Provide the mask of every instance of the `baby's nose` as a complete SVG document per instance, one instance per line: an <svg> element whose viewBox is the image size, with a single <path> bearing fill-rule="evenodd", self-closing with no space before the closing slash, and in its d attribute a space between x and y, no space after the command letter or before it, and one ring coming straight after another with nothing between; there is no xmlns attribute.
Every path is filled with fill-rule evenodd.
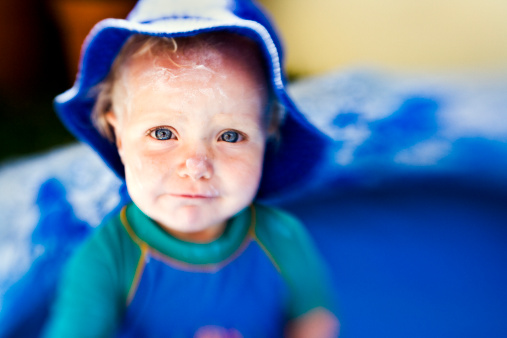
<svg viewBox="0 0 507 338"><path fill-rule="evenodd" d="M197 155L186 159L186 160L179 173L180 177L188 177L196 181L202 179L210 179L212 175L212 168L211 164L209 160L206 156L201 155Z"/></svg>

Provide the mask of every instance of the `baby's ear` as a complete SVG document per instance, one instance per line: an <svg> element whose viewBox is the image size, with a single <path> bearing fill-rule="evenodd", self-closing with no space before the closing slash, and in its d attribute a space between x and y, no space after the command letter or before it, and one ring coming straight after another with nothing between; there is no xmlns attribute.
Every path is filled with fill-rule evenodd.
<svg viewBox="0 0 507 338"><path fill-rule="evenodd" d="M117 117L113 111L107 111L109 112L105 113L105 118L107 122L111 127L112 130L114 134L114 139L121 158L122 155L122 146L121 139L120 135L119 122Z"/></svg>
<svg viewBox="0 0 507 338"><path fill-rule="evenodd" d="M280 127L284 118L285 112L284 108L276 101L270 104L268 115L269 120L267 122L267 134L268 140L278 142L280 138Z"/></svg>

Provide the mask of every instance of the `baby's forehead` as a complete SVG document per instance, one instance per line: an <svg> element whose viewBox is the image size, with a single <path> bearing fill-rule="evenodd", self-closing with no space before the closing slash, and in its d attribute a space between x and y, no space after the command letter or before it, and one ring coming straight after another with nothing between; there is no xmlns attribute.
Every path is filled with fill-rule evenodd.
<svg viewBox="0 0 507 338"><path fill-rule="evenodd" d="M258 75L265 74L261 55L256 45L249 39L231 34L206 34L201 36L174 39L147 37L145 42L134 46L130 57L127 57L126 68L130 70L149 70L158 72L162 75L184 76L190 73L194 75L200 72L220 74L241 72L246 73L254 73L262 80Z"/></svg>
<svg viewBox="0 0 507 338"><path fill-rule="evenodd" d="M174 91L178 91L180 87L194 86L195 88L218 87L225 85L238 84L238 88L246 88L250 90L263 91L267 90L267 83L263 66L256 49L247 44L218 43L212 44L205 41L191 41L183 40L182 42L178 41L173 45L166 44L134 54L126 64L122 76L127 76L126 81L121 81L130 85L135 84L133 88L140 89L136 83L142 82L147 90L153 87L172 89Z"/></svg>
<svg viewBox="0 0 507 338"><path fill-rule="evenodd" d="M126 64L125 71L134 78L145 77L159 78L168 80L200 77L204 77L208 78L214 75L224 74L226 72L236 72L238 63L234 59L225 54L213 49L200 48L200 49L191 50L187 49L182 51L171 52L165 51L158 51L134 57Z"/></svg>

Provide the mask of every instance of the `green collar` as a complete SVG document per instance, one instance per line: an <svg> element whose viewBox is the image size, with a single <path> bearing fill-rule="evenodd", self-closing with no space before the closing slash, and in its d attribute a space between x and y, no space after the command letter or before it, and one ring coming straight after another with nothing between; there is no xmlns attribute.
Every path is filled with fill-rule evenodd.
<svg viewBox="0 0 507 338"><path fill-rule="evenodd" d="M175 260L184 263L195 265L217 264L227 261L234 256L242 248L242 244L246 242L249 229L254 227L255 223L255 210L253 206L245 208L227 222L226 228L223 234L217 239L208 243L199 243L187 242L176 238L165 231L155 222L142 212L136 205L132 203L127 206L121 213L121 219L124 226L132 239L141 247L170 260Z"/></svg>

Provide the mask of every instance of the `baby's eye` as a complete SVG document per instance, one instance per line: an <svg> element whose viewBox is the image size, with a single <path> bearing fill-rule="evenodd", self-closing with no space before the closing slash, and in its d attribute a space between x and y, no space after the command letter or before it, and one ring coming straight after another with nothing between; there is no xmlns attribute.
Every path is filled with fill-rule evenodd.
<svg viewBox="0 0 507 338"><path fill-rule="evenodd" d="M152 137L158 140L168 140L174 138L173 132L168 128L166 127L161 127L151 130L150 135Z"/></svg>
<svg viewBox="0 0 507 338"><path fill-rule="evenodd" d="M220 140L223 141L231 143L235 143L242 140L243 138L243 136L239 133L235 131L226 131L220 136Z"/></svg>

